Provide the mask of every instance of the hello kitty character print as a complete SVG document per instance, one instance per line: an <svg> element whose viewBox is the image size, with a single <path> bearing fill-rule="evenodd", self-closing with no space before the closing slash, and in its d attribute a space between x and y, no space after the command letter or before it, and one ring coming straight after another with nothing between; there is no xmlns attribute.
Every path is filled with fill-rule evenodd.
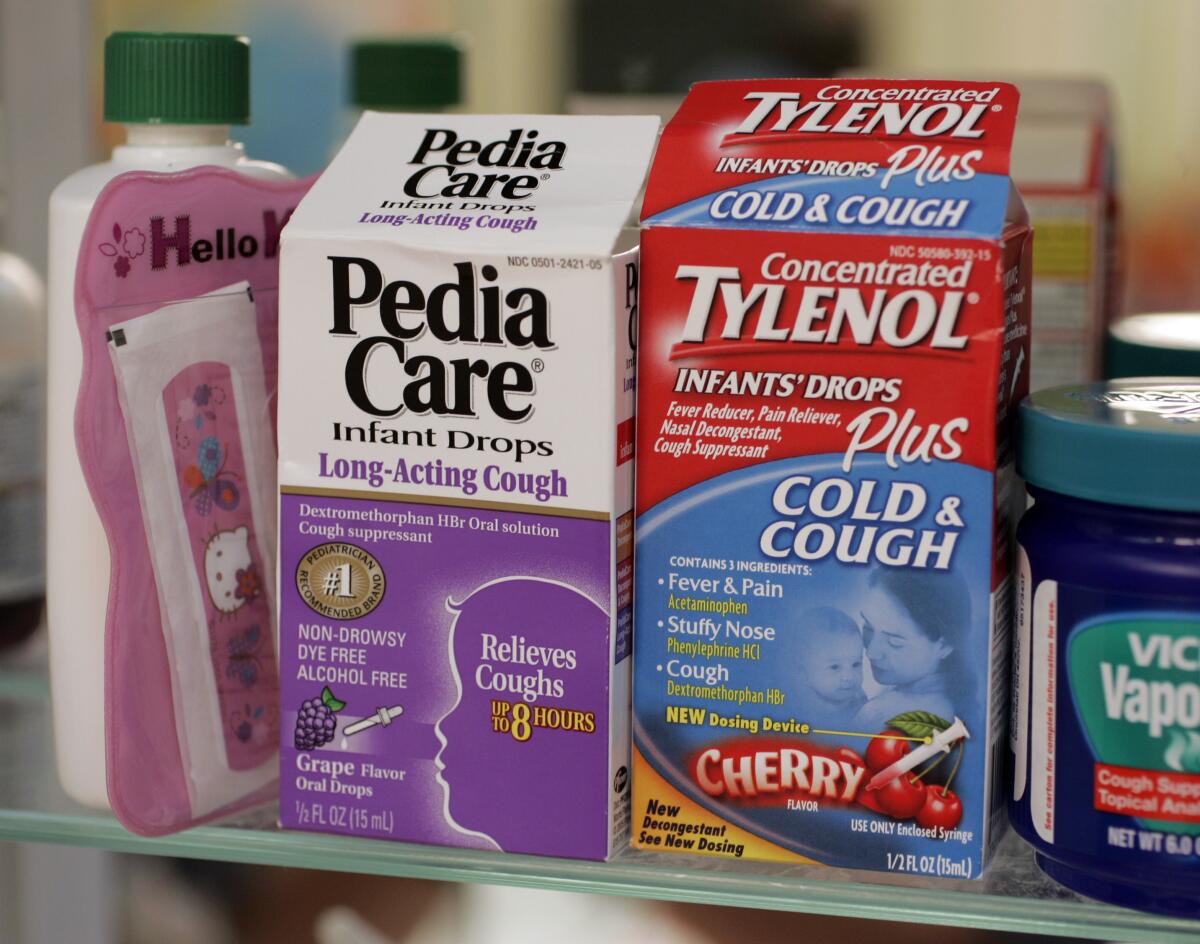
<svg viewBox="0 0 1200 944"><path fill-rule="evenodd" d="M205 574L210 601L224 614L232 613L258 594L257 573L249 551L249 531L247 526L243 525L232 530L218 531L208 540L205 549Z"/></svg>
<svg viewBox="0 0 1200 944"><path fill-rule="evenodd" d="M213 667L224 725L227 760L232 770L252 769L272 756L278 741L277 676L269 606L263 590L265 579L249 504L231 374L226 364L200 362L180 371L163 392L182 505L204 598Z"/></svg>

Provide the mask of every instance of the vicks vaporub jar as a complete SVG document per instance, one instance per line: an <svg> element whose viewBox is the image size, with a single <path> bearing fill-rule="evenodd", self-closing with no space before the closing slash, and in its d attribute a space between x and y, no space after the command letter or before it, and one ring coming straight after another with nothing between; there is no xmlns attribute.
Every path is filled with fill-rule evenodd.
<svg viewBox="0 0 1200 944"><path fill-rule="evenodd" d="M1152 378L1053 388L1029 396L1021 406L1018 463L1034 502L1019 526L1018 628L1014 660L1012 821L1019 834L1034 845L1041 869L1073 890L1114 903L1179 915L1200 915L1200 561L1200 380Z"/></svg>

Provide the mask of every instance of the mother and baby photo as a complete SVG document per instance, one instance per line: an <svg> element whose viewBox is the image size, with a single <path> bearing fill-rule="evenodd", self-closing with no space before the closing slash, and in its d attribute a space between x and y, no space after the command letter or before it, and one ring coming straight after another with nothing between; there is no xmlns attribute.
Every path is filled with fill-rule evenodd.
<svg viewBox="0 0 1200 944"><path fill-rule="evenodd" d="M977 699L977 682L963 653L969 650L971 605L965 582L957 574L882 568L872 573L856 613L828 605L801 612L794 627L794 657L798 675L795 697L796 714L813 727L867 731L883 730L890 719L906 711L923 710L948 720L969 714Z"/></svg>

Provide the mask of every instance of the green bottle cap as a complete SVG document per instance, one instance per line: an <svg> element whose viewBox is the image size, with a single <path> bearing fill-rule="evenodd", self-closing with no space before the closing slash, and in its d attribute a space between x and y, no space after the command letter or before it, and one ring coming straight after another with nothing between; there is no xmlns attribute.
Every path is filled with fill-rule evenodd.
<svg viewBox="0 0 1200 944"><path fill-rule="evenodd" d="M1105 377L1110 378L1153 376L1187 376L1200 377L1200 312L1138 314L1126 317L1110 326L1105 355Z"/></svg>
<svg viewBox="0 0 1200 944"><path fill-rule="evenodd" d="M366 40L354 43L351 53L350 103L357 107L382 110L415 110L444 108L460 104L462 96L462 48L456 41L446 38Z"/></svg>
<svg viewBox="0 0 1200 944"><path fill-rule="evenodd" d="M104 53L104 119L111 122L149 124L204 124L219 125L246 124L249 120L249 40L242 36L211 34L117 32L106 38Z"/></svg>

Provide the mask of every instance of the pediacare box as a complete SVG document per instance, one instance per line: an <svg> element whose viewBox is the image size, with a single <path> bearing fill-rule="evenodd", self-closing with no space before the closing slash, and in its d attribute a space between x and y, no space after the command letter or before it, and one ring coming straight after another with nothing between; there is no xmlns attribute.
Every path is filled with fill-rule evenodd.
<svg viewBox="0 0 1200 944"><path fill-rule="evenodd" d="M861 80L764 80L696 84L664 132L645 195L638 401L633 843L640 848L965 878L978 877L999 825L1010 606L1010 510L1017 498L1009 425L1028 383L1031 232L1007 170L1019 94L1008 84Z"/></svg>
<svg viewBox="0 0 1200 944"><path fill-rule="evenodd" d="M279 418L280 543L281 823L289 827L466 847L598 859L609 856L628 822L634 338L638 282L637 250L619 251L620 229L644 177L659 122L655 118L386 116L369 112L297 209L282 238Z"/></svg>

